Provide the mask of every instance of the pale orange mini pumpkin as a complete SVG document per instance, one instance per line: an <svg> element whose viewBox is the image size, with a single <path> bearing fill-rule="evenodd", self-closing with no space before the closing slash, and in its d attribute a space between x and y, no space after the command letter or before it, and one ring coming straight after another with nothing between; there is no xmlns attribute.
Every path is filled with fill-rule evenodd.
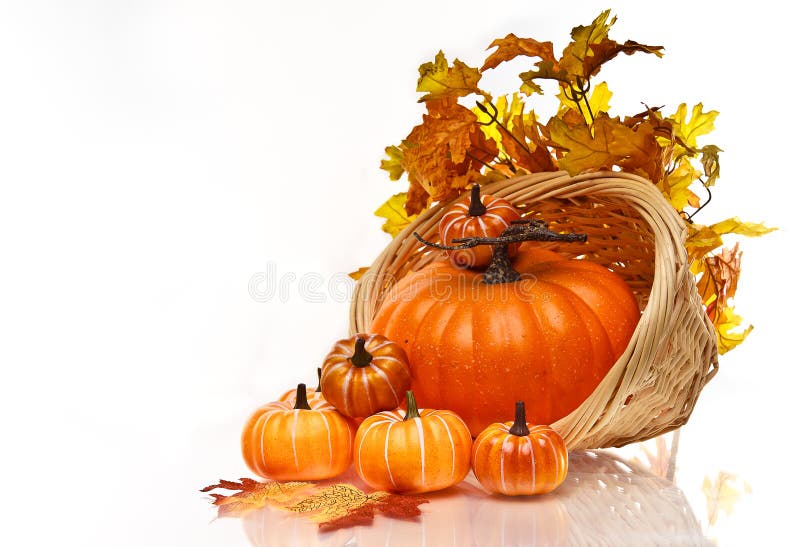
<svg viewBox="0 0 800 547"><path fill-rule="evenodd" d="M457 484L465 477L469 470L472 439L466 424L454 413L448 410L417 409L412 392L407 391L407 410L405 414L401 409L381 412L365 419L356 433L354 460L356 473L374 489L408 493L436 491Z"/></svg>
<svg viewBox="0 0 800 547"><path fill-rule="evenodd" d="M558 433L547 425L531 425L526 422L524 402L520 401L516 403L516 413L514 422L495 423L487 427L475 440L472 452L472 465L475 476L487 491L509 495L521 495L542 494L552 491L565 480L568 468L568 452L564 441Z"/></svg>
<svg viewBox="0 0 800 547"><path fill-rule="evenodd" d="M469 199L459 201L450 206L441 219L439 225L439 233L441 241L446 245L452 244L454 239L474 237L498 237L514 221L521 219L521 215L511 203L503 199L488 195L480 196L480 186L476 184L472 188ZM488 265L492 258L492 249L488 247L474 247L474 248L447 252L451 260L457 267L483 267ZM510 256L514 256L519 245L510 245L508 251Z"/></svg>
<svg viewBox="0 0 800 547"><path fill-rule="evenodd" d="M343 414L352 417L366 417L380 411L397 408L401 404L403 395L410 386L411 377L405 352L401 346L379 334L357 334L349 338L338 341L324 360L320 385L323 396Z"/></svg>
<svg viewBox="0 0 800 547"><path fill-rule="evenodd" d="M285 401L276 401L260 407L246 423L241 437L242 453L246 463L253 472L263 477L278 480L316 480L334 477L344 472L351 463L355 426L351 421L337 412L335 408L322 399L306 400L306 384L299 384L296 393L296 401L293 405Z"/></svg>

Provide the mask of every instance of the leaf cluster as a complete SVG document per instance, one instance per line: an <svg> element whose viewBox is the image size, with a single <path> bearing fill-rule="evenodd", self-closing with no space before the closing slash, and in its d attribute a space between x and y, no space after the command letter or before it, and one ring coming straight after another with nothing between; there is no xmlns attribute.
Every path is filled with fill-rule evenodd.
<svg viewBox="0 0 800 547"><path fill-rule="evenodd" d="M473 185L530 173L564 170L571 174L605 170L631 172L652 181L685 220L690 235L687 245L693 271L698 275L698 288L717 329L721 354L742 341L750 329L737 330L741 322L727 302L735 293L740 264L727 249L716 255L722 244L721 236L730 233L758 235L772 231L761 224L744 223L734 218L707 227L695 223L692 217L710 201L710 189L720 177L720 147L712 144L701 145L697 140L712 131L718 113L697 102L691 109L684 102L671 114L664 113L661 107L646 106L634 115L614 116L609 112L612 94L606 82L596 82L602 67L621 54L663 55L663 48L630 40L620 43L608 36L616 18L606 9L589 24L573 27L570 41L557 57L553 44L511 34L493 41L480 69L456 59L450 64L442 51L420 67L417 89L426 108L421 121L399 144L386 148L387 158L380 163L394 181L406 175L409 190L392 197L375 212L386 220L383 229L394 237L421 212L436 202L451 200ZM530 58L532 67L520 74L520 89L496 96L480 86L483 74L519 57ZM535 97L544 93L545 82L555 83L559 108L544 122L532 107Z"/></svg>

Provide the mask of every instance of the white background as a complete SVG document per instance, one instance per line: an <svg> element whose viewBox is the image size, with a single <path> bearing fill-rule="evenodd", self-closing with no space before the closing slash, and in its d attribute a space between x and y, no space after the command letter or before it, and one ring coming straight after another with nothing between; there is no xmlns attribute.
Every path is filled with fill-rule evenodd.
<svg viewBox="0 0 800 547"><path fill-rule="evenodd" d="M707 224L734 215L779 226L781 231L741 244L745 254L736 310L757 327L743 346L722 358L720 373L704 392L682 442L679 474L682 486L702 519L701 477L724 469L742 476L754 489L720 533L724 541L747 543L789 527L785 494L793 493L798 365L796 344L797 133L793 16L782 3L760 2L744 8L728 2L512 2L458 1L352 2L32 0L0 3L0 363L2 544L13 545L235 545L245 541L237 521L210 522L214 513L197 489L216 480L247 475L238 448L239 428L250 410L301 380L314 383L314 370L334 340L347 334L348 303L320 287L321 303L301 297L301 278L316 275L326 284L371 261L388 241L372 211L405 183L391 183L378 166L384 147L402 139L422 115L415 89L417 67L441 50L478 66L490 41L511 32L565 45L572 25L588 23L606 6L620 17L611 37L665 45L666 57L621 57L601 74L615 93L612 113L633 113L642 101L672 111L681 101L699 101L721 112L712 141L723 148L722 175L710 207L696 219ZM286 284L288 295L257 303L248 292L250 279L272 268ZM496 92L514 90L517 65L484 80Z"/></svg>

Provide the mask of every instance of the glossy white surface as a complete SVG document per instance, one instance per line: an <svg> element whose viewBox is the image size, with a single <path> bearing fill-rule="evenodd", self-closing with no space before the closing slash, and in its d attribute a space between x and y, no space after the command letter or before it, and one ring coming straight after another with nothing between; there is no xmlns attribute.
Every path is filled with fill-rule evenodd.
<svg viewBox="0 0 800 547"><path fill-rule="evenodd" d="M550 545L636 545L659 544L709 545L682 492L672 484L640 469L633 469L623 461L605 453L575 452L570 455L570 472L564 484L550 495L525 497L491 496L481 489L472 475L460 485L439 493L429 494L430 503L421 506L422 516L408 521L377 517L373 525L320 534L317 525L301 517L272 509L259 510L244 517L243 526L248 539L254 547L288 547L357 545L363 547L383 546L488 547Z"/></svg>
<svg viewBox="0 0 800 547"><path fill-rule="evenodd" d="M568 5L509 1L302 2L147 0L13 0L0 3L0 410L2 419L0 544L19 546L246 546L247 540L241 521L217 520L199 488L217 480L248 475L238 451L239 429L251 410L302 380L313 385L317 363L347 330L347 272L367 263L388 243L371 211L405 185L390 182L378 166L385 146L399 142L422 115L414 88L418 66L439 51L477 65L490 41L511 32L555 41L562 48L572 25L588 22L610 3L575 0ZM678 0L662 5L630 1L612 3L619 18L613 37L666 45L665 59L623 56L602 73L615 93L611 104L617 112L639 111L641 101L673 110L680 101L699 101L721 112L712 141L723 148L722 173L712 204L697 219L709 223L734 215L779 226L782 231L742 244L744 274L737 293L737 311L756 327L744 345L722 359L720 373L704 391L681 441L677 480L699 521L707 523L702 478L727 470L753 486L729 515L722 513L710 533L724 545L776 544L794 536L794 508L798 374L795 279L798 226L797 140L793 106L796 7L766 1L743 7L719 1ZM491 88L514 89L518 69L485 76Z"/></svg>

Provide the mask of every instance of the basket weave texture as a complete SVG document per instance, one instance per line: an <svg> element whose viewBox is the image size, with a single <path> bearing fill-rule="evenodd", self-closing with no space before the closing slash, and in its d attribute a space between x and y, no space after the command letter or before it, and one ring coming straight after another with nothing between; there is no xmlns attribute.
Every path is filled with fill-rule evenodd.
<svg viewBox="0 0 800 547"><path fill-rule="evenodd" d="M569 415L552 424L571 449L619 446L651 438L679 427L687 421L702 389L718 370L716 333L700 302L684 245L687 232L682 219L651 182L629 173L600 172L571 176L564 172L530 174L485 185L482 192L511 201L528 218L545 220L552 230L588 234L587 244L547 244L552 249L570 258L580 257L603 265L620 275L635 293L643 314L625 351L588 399ZM442 257L440 252L423 247L411 234L416 231L429 241L438 241L438 223L449 202L424 211L386 247L356 285L350 315L350 333L367 332L385 294L402 276Z"/></svg>

